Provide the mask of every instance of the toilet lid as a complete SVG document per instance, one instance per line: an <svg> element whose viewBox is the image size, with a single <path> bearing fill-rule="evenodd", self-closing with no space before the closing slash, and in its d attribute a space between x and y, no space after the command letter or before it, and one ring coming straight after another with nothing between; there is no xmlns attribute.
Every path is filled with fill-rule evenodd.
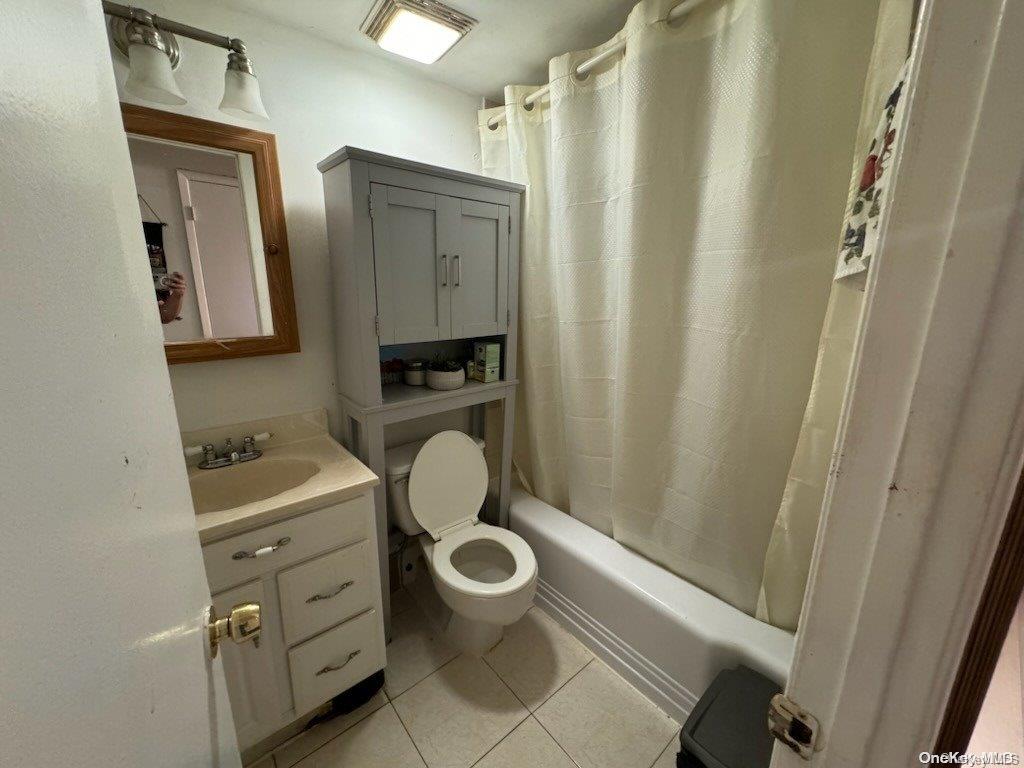
<svg viewBox="0 0 1024 768"><path fill-rule="evenodd" d="M437 542L445 531L463 522L475 520L486 496L488 481L488 473L485 459L478 445L466 434L456 431L444 431L430 438L419 451L411 469L408 488L410 508L416 520Z"/></svg>

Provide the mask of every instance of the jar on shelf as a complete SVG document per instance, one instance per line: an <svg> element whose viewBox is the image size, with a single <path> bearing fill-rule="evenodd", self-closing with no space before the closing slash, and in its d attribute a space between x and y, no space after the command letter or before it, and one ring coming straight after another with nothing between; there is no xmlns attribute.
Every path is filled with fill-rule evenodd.
<svg viewBox="0 0 1024 768"><path fill-rule="evenodd" d="M411 386L423 386L426 382L426 361L419 359L411 359L404 362L404 383Z"/></svg>

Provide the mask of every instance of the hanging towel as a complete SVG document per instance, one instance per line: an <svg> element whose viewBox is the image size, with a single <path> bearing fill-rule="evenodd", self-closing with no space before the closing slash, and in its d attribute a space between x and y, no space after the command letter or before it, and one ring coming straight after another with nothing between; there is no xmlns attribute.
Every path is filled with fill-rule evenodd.
<svg viewBox="0 0 1024 768"><path fill-rule="evenodd" d="M834 280L849 278L857 281L862 289L871 258L876 248L880 222L887 203L887 191L893 175L890 171L897 137L901 131L906 101L903 96L909 64L904 64L886 103L872 140L859 182L851 190L843 231L843 236Z"/></svg>

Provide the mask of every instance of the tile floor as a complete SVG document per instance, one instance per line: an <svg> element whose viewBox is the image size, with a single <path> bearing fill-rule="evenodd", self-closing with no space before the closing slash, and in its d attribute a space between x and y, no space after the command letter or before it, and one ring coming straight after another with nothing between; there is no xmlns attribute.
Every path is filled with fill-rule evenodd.
<svg viewBox="0 0 1024 768"><path fill-rule="evenodd" d="M392 596L393 630L384 690L358 710L309 730L275 750L266 768L522 768L674 768L679 725L588 651L582 644L536 607L506 631L502 642L481 659L459 654L432 627L403 590Z"/></svg>

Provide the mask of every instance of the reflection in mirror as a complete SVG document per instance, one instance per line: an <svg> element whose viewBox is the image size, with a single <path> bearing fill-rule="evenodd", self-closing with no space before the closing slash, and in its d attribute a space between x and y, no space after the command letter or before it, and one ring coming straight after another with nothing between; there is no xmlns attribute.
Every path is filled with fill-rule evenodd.
<svg viewBox="0 0 1024 768"><path fill-rule="evenodd" d="M272 336L274 332L252 154L130 134L128 140L149 261L166 342L178 342Z"/></svg>

